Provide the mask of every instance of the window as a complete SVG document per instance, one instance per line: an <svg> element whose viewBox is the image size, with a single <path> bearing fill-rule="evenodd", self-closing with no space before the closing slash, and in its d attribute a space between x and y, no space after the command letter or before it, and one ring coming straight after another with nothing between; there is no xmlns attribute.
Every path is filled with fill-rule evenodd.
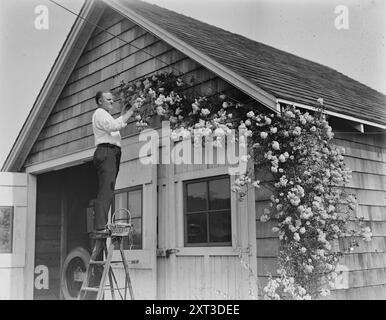
<svg viewBox="0 0 386 320"><path fill-rule="evenodd" d="M185 246L222 246L231 245L231 211L230 188L230 181L228 176L224 177L214 177L203 179L188 181L184 182L184 196L185 242Z"/></svg>
<svg viewBox="0 0 386 320"><path fill-rule="evenodd" d="M142 249L142 187L134 187L132 188L124 189L116 191L113 204L113 212L120 208L124 208L129 210L131 214L131 217L135 232L133 239L133 245L131 249ZM124 239L124 248L129 250L128 240L127 236ZM116 214L125 214L121 211Z"/></svg>
<svg viewBox="0 0 386 320"><path fill-rule="evenodd" d="M13 227L13 207L0 207L0 253L12 253L12 247Z"/></svg>

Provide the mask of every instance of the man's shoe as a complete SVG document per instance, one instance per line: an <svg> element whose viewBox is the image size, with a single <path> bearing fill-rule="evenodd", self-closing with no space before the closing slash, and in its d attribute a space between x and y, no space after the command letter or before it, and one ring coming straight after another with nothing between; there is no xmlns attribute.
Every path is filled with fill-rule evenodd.
<svg viewBox="0 0 386 320"><path fill-rule="evenodd" d="M99 230L94 230L94 234L100 236L109 236L110 234L110 230L106 229L103 229Z"/></svg>

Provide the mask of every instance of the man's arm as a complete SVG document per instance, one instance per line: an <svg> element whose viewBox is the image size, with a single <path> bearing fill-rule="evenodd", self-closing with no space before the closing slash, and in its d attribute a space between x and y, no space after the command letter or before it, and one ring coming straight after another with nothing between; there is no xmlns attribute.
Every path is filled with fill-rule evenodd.
<svg viewBox="0 0 386 320"><path fill-rule="evenodd" d="M95 113L93 118L93 122L94 122L96 127L105 131L110 132L118 131L125 127L127 124L123 120L123 116L121 116L116 119L115 119L106 111L102 109L98 109Z"/></svg>
<svg viewBox="0 0 386 320"><path fill-rule="evenodd" d="M125 112L122 116L122 120L124 123L128 123L127 122L131 116L132 116L134 112L134 108L136 107L132 106L131 107L131 108Z"/></svg>

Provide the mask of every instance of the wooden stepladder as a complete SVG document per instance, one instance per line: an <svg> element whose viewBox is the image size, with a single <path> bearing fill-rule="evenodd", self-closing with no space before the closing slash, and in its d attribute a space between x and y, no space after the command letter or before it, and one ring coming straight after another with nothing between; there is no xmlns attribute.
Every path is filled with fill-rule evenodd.
<svg viewBox="0 0 386 320"><path fill-rule="evenodd" d="M130 244L133 231L132 223L117 223L117 220L124 220L122 219L114 219L115 212L112 219L112 224L108 225L109 234L103 235L92 233L90 235L95 241L89 264L87 268L79 294L78 299L83 300L103 300L106 290L111 291L111 298L115 301L119 294L120 300L127 300L127 291L129 291L131 300L135 299L129 273L129 263L138 263L138 260L127 260L125 256L123 245L123 241L125 237L129 237L129 244ZM118 264L122 262L125 273L125 283L124 287L119 287L117 279L112 268L112 264ZM121 260L112 261L114 251L118 246ZM107 250L106 240L110 238L111 240ZM109 284L107 286L107 276L109 280ZM127 209L118 209L122 211Z"/></svg>

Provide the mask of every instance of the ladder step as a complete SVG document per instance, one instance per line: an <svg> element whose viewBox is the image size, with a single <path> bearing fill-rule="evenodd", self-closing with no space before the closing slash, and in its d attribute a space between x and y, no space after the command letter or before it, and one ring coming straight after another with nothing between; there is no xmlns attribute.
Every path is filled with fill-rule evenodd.
<svg viewBox="0 0 386 320"><path fill-rule="evenodd" d="M131 264L135 264L139 263L139 260L126 260L127 263ZM122 263L123 265L123 261L121 260L117 261L111 261L111 263Z"/></svg>
<svg viewBox="0 0 386 320"><path fill-rule="evenodd" d="M123 290L126 289L124 287L120 288L117 288L115 287L111 289L110 287L104 287L103 289L104 291L108 291L115 290L113 291L118 290ZM128 288L129 287L126 288L127 290Z"/></svg>
<svg viewBox="0 0 386 320"><path fill-rule="evenodd" d="M90 260L90 262L88 263L95 265L105 265L106 263L106 261L100 261Z"/></svg>
<svg viewBox="0 0 386 320"><path fill-rule="evenodd" d="M106 261L100 261L90 260L90 262L88 263L95 265L105 265L106 263ZM127 263L131 264L135 264L139 263L139 260L126 260ZM124 262L121 260L119 261L112 261L109 263L113 264L122 263Z"/></svg>
<svg viewBox="0 0 386 320"><path fill-rule="evenodd" d="M85 287L81 289L81 291L85 291L98 292L99 290L99 288L95 287Z"/></svg>
<svg viewBox="0 0 386 320"><path fill-rule="evenodd" d="M131 299L134 299L131 284L128 267L128 264L137 264L141 261L137 259L126 260L124 252L120 249L120 255L122 259L112 261L114 250L117 243L121 246L123 237L112 238L112 240L107 249L106 242L101 240L110 236L105 236L103 237L98 237L95 242L92 252L92 257L89 261L89 266L83 279L82 286L80 290L82 292L90 292L99 293L96 297L97 299L101 299L101 294L105 292L111 291L112 297L116 299L114 292L118 291L121 298L123 298L120 291L124 290L125 298L128 289L130 293ZM122 264L125 269L125 287L119 287L113 269L120 268L115 264ZM103 269L103 274L95 273L95 269ZM106 259L104 260L94 260L99 257ZM105 284L108 278L109 285ZM96 275L99 279L94 279ZM83 294L84 298L86 298L86 294ZM101 268L97 268L97 266L101 266ZM82 298L81 294L78 298ZM99 281L99 284L94 283ZM93 279L92 283L89 282ZM115 281L115 286L113 281L113 280Z"/></svg>

